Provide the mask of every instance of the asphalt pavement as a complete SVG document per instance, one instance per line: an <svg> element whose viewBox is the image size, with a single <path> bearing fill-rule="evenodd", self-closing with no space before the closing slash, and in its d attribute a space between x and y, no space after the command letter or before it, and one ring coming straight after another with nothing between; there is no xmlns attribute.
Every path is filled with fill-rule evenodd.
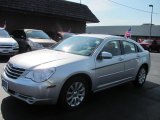
<svg viewBox="0 0 160 120"><path fill-rule="evenodd" d="M145 84L142 88L136 88L131 82L112 88L106 90L92 95L90 99L80 108L74 111L64 111L55 105L29 105L21 101L7 95L4 91L0 85L0 106L1 110L0 115L0 120L37 120L160 120L160 63L159 65L160 59L160 53L151 53L152 64L151 69L147 78L147 82ZM4 66L9 59L0 56L0 74L2 71Z"/></svg>

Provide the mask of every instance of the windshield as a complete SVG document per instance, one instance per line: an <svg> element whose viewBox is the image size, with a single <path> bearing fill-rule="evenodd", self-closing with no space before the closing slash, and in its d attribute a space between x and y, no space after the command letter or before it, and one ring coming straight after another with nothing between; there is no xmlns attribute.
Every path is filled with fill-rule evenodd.
<svg viewBox="0 0 160 120"><path fill-rule="evenodd" d="M2 29L0 29L0 38L10 38L10 36L6 30Z"/></svg>
<svg viewBox="0 0 160 120"><path fill-rule="evenodd" d="M54 50L59 51L61 51L74 54L87 56L91 55L98 46L99 46L103 39L96 38L92 37L80 36L74 36L69 38L68 38L59 43L58 45L54 47Z"/></svg>
<svg viewBox="0 0 160 120"><path fill-rule="evenodd" d="M150 43L151 45L152 41L153 40L145 40L141 43Z"/></svg>
<svg viewBox="0 0 160 120"><path fill-rule="evenodd" d="M75 34L71 34L67 33L63 35L63 39L69 38L70 37L74 35Z"/></svg>
<svg viewBox="0 0 160 120"><path fill-rule="evenodd" d="M26 30L26 36L29 38L44 39L50 39L48 35L42 31L40 30L28 30L27 32Z"/></svg>

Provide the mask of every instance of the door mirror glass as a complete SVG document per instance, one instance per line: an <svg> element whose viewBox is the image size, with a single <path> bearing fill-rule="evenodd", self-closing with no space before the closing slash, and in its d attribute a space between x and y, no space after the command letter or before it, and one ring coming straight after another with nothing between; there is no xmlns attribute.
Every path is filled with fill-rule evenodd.
<svg viewBox="0 0 160 120"><path fill-rule="evenodd" d="M101 58L104 59L112 59L112 54L108 52L104 52L104 50L101 54Z"/></svg>

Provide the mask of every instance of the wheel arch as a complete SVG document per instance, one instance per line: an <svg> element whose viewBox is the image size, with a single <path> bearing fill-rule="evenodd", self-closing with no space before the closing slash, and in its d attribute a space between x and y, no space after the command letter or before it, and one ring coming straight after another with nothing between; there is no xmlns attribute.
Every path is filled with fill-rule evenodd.
<svg viewBox="0 0 160 120"><path fill-rule="evenodd" d="M92 90L92 80L90 76L88 74L84 73L75 73L77 74L72 75L66 79L66 80L63 85L61 90L62 90L64 85L71 79L75 77L79 77L78 76L84 77L87 84L89 88L89 90Z"/></svg>
<svg viewBox="0 0 160 120"><path fill-rule="evenodd" d="M66 79L62 86L60 90L60 93L58 98L58 102L59 104L62 96L62 92L65 87L65 86L67 83L68 82L73 78L76 77L80 76L84 77L89 88L89 92L91 92L92 88L92 81L90 76L84 73L79 73L72 75Z"/></svg>

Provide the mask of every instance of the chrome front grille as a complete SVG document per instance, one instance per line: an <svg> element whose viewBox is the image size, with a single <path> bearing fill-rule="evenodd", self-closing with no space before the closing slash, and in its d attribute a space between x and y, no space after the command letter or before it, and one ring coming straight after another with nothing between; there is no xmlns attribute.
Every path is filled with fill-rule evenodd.
<svg viewBox="0 0 160 120"><path fill-rule="evenodd" d="M13 47L12 45L0 45L0 48L8 48L6 49L10 48L14 48Z"/></svg>
<svg viewBox="0 0 160 120"><path fill-rule="evenodd" d="M14 67L12 64L8 63L5 69L5 72L6 74L9 78L16 79L22 75L25 70L25 69Z"/></svg>

